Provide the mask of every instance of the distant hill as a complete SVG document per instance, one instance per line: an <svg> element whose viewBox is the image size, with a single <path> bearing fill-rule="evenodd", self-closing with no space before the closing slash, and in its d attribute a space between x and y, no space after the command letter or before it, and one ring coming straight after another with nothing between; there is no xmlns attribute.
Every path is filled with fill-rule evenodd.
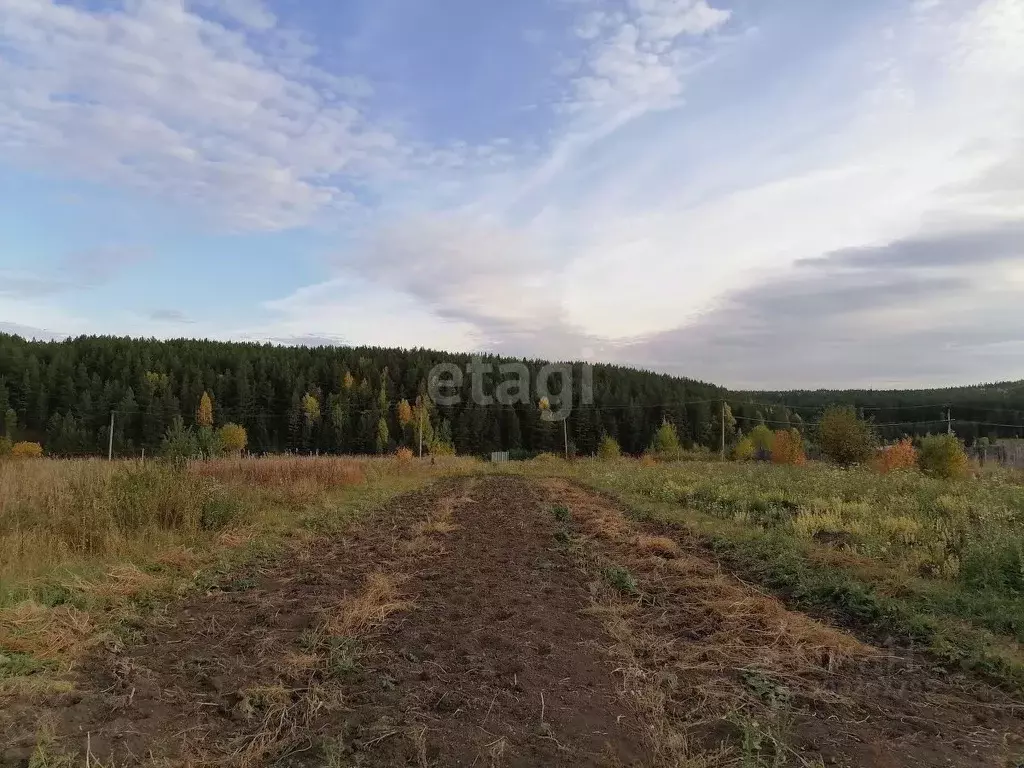
<svg viewBox="0 0 1024 768"><path fill-rule="evenodd" d="M60 341L29 341L14 335L0 334L0 418L0 429L20 439L40 440L55 455L106 453L111 411L114 415L113 449L118 456L158 451L164 434L177 417L192 425L204 390L213 398L215 423L236 422L246 427L251 451L376 452L413 444L410 425L401 423L399 404L404 400L411 404L426 390L428 373L437 363L453 362L464 371L472 356L428 350L369 347L289 347L266 344L183 340L155 340L86 336ZM575 405L564 435L562 425L542 420L535 393L526 393L527 402L505 407L480 407L472 401L470 376L463 381L461 404L431 409L427 431L453 443L460 452L479 454L501 449L563 452L565 435L579 453L593 453L602 434L613 434L629 452L641 452L666 418L678 426L682 439L690 444L712 441L724 389L702 382L610 365L593 367L593 405ZM573 383L578 404L582 382L577 365ZM533 377L545 362L524 360ZM317 410L308 412L303 401L309 395ZM503 362L507 359L485 356L484 361Z"/></svg>
<svg viewBox="0 0 1024 768"><path fill-rule="evenodd" d="M192 426L203 392L212 397L215 425L233 421L246 427L251 452L307 451L357 453L391 451L402 445L417 447L408 409L426 389L428 374L437 363L452 362L464 371L472 356L431 350L370 347L290 347L254 343L90 337L44 342L0 333L0 435L41 441L51 455L106 454L112 412L114 454L124 456L158 452L165 434L177 418ZM876 422L885 437L946 430L946 409L952 410L952 428L965 439L1024 436L1024 381L944 389L889 391L866 390L763 392L731 392L709 383L613 365L593 366L593 403L581 406L581 368L576 364L573 405L566 427L542 419L535 391L513 406L481 406L473 402L470 377L464 377L459 404L428 409L425 432L463 452L481 454L496 450L563 452L567 436L571 450L591 455L603 434L613 435L628 453L641 453L665 420L675 424L685 446L720 447L722 403L727 401L736 424L727 418L727 442L761 422L774 429L794 426L809 432L825 406L838 403L855 405ZM525 360L533 381L544 361ZM509 362L507 358L483 356L485 363ZM493 376L485 389L491 393L496 383Z"/></svg>

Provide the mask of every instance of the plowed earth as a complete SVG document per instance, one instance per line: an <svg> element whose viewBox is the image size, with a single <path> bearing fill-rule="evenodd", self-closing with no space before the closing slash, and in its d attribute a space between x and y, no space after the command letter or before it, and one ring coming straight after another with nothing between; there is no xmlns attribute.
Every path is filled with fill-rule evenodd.
<svg viewBox="0 0 1024 768"><path fill-rule="evenodd" d="M90 765L459 766L1014 766L1024 744L1024 702L911 655L866 645L842 631L786 609L778 600L729 575L678 531L658 530L628 519L609 501L562 481L492 476L445 481L397 500L342 536L308 543L270 565L235 574L219 588L169 606L123 647L99 647L77 667L76 692L0 716L0 766L27 766L34 742L44 725L55 735L51 749Z"/></svg>

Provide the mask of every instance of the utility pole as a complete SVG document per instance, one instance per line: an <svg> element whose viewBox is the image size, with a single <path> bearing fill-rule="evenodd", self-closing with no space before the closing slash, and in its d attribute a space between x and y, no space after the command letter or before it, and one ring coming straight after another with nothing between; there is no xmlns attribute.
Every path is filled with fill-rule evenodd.
<svg viewBox="0 0 1024 768"><path fill-rule="evenodd" d="M567 416L563 420L563 430L564 444L565 458L568 459L569 457L568 447L567 432Z"/></svg>
<svg viewBox="0 0 1024 768"><path fill-rule="evenodd" d="M113 439L114 423L114 419L115 413L112 409L110 417L110 422L108 436L108 461L112 461Z"/></svg>
<svg viewBox="0 0 1024 768"><path fill-rule="evenodd" d="M419 458L422 459L423 453L423 441L424 421L425 409L423 406L421 396L420 400L420 404L419 408L420 412L419 437Z"/></svg>
<svg viewBox="0 0 1024 768"><path fill-rule="evenodd" d="M723 400L721 408L721 458L723 462L725 459L725 408L726 404L724 400Z"/></svg>
<svg viewBox="0 0 1024 768"><path fill-rule="evenodd" d="M951 421L951 408L947 408L947 419L946 417L947 425L947 434L952 434Z"/></svg>

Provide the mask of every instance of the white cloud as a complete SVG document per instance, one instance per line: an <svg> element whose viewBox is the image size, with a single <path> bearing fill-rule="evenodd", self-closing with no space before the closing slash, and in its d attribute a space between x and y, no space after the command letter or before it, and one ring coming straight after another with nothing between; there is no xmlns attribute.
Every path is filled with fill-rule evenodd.
<svg viewBox="0 0 1024 768"><path fill-rule="evenodd" d="M866 33L833 53L803 79L767 98L694 115L684 109L661 110L645 121L610 119L588 130L571 121L542 161L473 191L472 198L446 226L410 226L401 217L380 222L386 246L355 262L361 274L414 296L441 315L468 321L489 341L550 352L553 339L570 356L587 346L601 348L604 354L641 363L659 350L643 340L689 328L706 329L705 318L736 319L717 310L786 274L795 262L846 248L889 243L924 233L945 234L1022 218L1024 201L1024 103L1017 95L1024 91L1024 7L1012 0L989 0L891 18L892 35ZM602 31L588 67L603 60L618 79L605 102L649 112L661 95L675 92L671 76L661 82L635 57L643 39L637 19L608 30L602 15L595 23ZM885 323L867 316L855 326L844 326L846 367L837 367L828 338L808 333L806 350L792 374L816 381L830 367L855 381L857 364L868 370ZM920 325L934 312L934 295L885 293L892 307L873 304L863 311L874 318L901 316ZM755 371L766 362L754 344L737 360L716 360L714 344L701 349L700 375L740 381L739 365ZM995 293L991 280L975 280L944 297L971 313ZM897 346L886 366L916 366L922 376L941 373L907 357L919 347L909 342ZM540 255L541 262L510 270L511 254ZM817 319L805 312L794 323L813 327ZM932 332L950 333L946 321L933 323ZM757 328L743 325L749 339L757 339ZM956 312L950 323L967 322ZM990 357L990 367L1006 358Z"/></svg>
<svg viewBox="0 0 1024 768"><path fill-rule="evenodd" d="M268 30L276 25L276 17L261 0L193 0L192 5L212 9L245 26L259 30Z"/></svg>
<svg viewBox="0 0 1024 768"><path fill-rule="evenodd" d="M467 350L479 347L479 338L473 326L467 323L439 318L408 295L398 291L382 289L357 279L340 278L303 288L284 298L267 303L266 308L271 312L271 321L264 327L247 329L244 335L248 338L273 339L308 337L312 333L319 337L345 340L350 343L387 346L420 347Z"/></svg>
<svg viewBox="0 0 1024 768"><path fill-rule="evenodd" d="M711 7L705 0L631 0L619 10L592 10L583 14L575 29L576 35L589 43L582 73L571 82L572 92L566 107L574 114L596 112L600 119L622 120L623 112L631 116L647 110L670 107L681 94L688 65L692 64L693 54L689 47L690 39L716 30L728 21L731 12Z"/></svg>
<svg viewBox="0 0 1024 768"><path fill-rule="evenodd" d="M267 304L263 324L209 334L273 338L316 338L465 349L481 347L573 357L589 347L604 356L756 385L746 373L771 371L773 384L823 381L826 373L857 384L893 324L907 329L888 349L890 371L904 364L920 377L953 375L929 363L930 345L943 335L973 344L1020 293L1020 275L1003 264L986 268L984 279L931 281L931 292L914 293L912 275L890 284L877 274L835 273L836 295L805 279L796 262L853 247L905 241L922 233L946 235L1024 219L1024 6L1017 0L935 3L883 9L851 39L811 62L765 38L734 47L747 73L716 94L719 33L744 21L705 0L628 0L588 3L570 32L583 51L565 51L575 66L562 72L565 100L542 150L522 139L431 147L406 145L368 120L361 99L372 91L364 81L319 70L308 41L274 26L273 15L257 2L207 0L187 8L168 0L133 0L117 11L91 13L49 0L0 0L6 17L0 40L0 152L197 203L240 228L272 229L308 223L321 212L344 207L354 184L381 194L332 263L331 279ZM852 295L876 297L841 315L806 294L841 297L844 278ZM972 359L995 368L1007 359L988 348ZM681 96L700 83L701 110L683 104ZM1014 349L1016 329L1004 326L999 349ZM25 311L36 325L46 313L6 304L0 310ZM763 287L780 308L775 316L758 298ZM800 351L787 361L785 340L799 337ZM947 300L955 310L932 322L936 307ZM155 327L151 318L137 318L139 333ZM227 18L244 27L237 31L213 20ZM745 316L742 301L755 305L756 317ZM876 371L873 382L899 377Z"/></svg>
<svg viewBox="0 0 1024 768"><path fill-rule="evenodd" d="M351 199L350 185L387 162L396 150L396 138L370 124L353 97L366 90L358 78L332 76L310 64L314 50L293 34L272 29L275 18L256 0L211 0L189 10L178 0L125 0L121 9L93 12L51 0L0 0L4 21L0 29L0 154L12 162L46 166L52 170L123 185L191 205L230 227L268 231L307 223L324 209L344 207ZM244 24L243 30L233 30L198 13L211 8Z"/></svg>

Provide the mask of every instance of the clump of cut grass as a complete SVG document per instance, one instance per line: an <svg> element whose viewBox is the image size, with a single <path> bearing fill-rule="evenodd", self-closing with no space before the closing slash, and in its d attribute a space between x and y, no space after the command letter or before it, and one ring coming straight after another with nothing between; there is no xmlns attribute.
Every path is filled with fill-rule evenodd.
<svg viewBox="0 0 1024 768"><path fill-rule="evenodd" d="M351 637L366 633L383 623L391 614L410 609L414 603L400 598L399 587L405 576L394 574L375 573L369 575L364 591L358 595L345 599L325 616L324 628L330 635L342 637Z"/></svg>
<svg viewBox="0 0 1024 768"><path fill-rule="evenodd" d="M673 540L667 537L661 536L648 536L642 535L637 537L636 544L638 548L643 552L657 555L668 559L677 557L680 552L679 545Z"/></svg>

